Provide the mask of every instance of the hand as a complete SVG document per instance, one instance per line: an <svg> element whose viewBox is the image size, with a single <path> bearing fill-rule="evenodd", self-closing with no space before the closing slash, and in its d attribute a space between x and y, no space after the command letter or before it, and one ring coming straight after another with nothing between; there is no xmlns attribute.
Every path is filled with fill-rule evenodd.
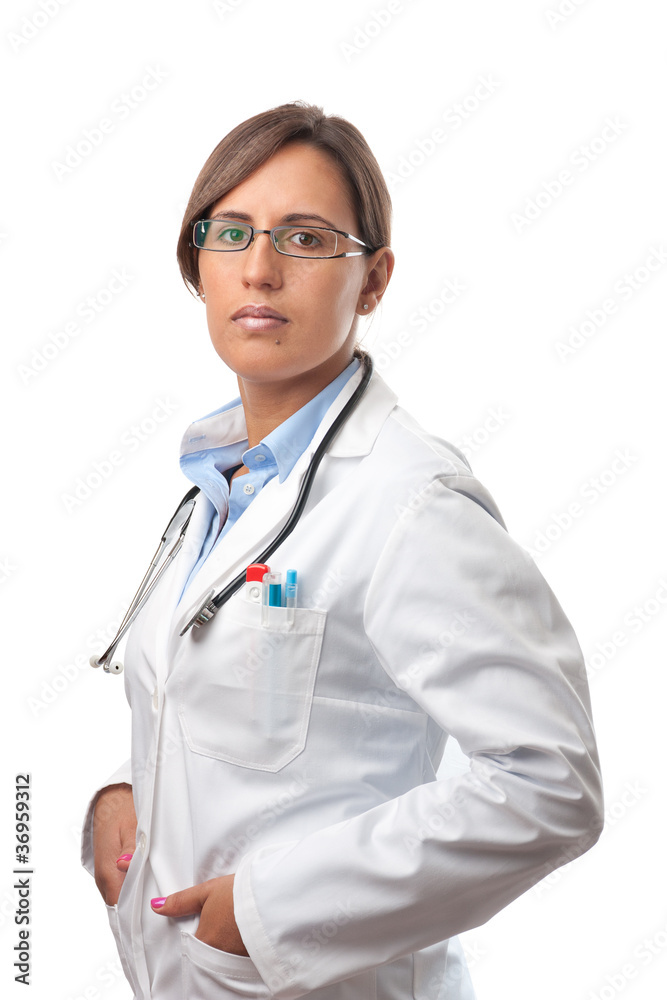
<svg viewBox="0 0 667 1000"><path fill-rule="evenodd" d="M201 913L195 937L214 948L234 954L248 956L235 919L233 904L233 892L234 874L211 879L165 897L164 905L158 907L153 903L160 903L161 899L152 901L154 912L169 917L177 917Z"/></svg>
<svg viewBox="0 0 667 1000"><path fill-rule="evenodd" d="M95 805L93 823L93 842L95 882L106 903L111 906L116 903L129 866L129 859L119 860L122 855L130 855L134 854L137 822L132 793L132 786L126 783L119 783L105 787L99 795Z"/></svg>

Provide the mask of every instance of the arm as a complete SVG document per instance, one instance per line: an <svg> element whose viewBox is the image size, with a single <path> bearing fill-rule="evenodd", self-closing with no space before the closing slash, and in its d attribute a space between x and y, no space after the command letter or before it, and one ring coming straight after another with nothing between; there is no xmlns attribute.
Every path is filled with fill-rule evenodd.
<svg viewBox="0 0 667 1000"><path fill-rule="evenodd" d="M584 667L578 643L556 599L530 558L507 534L490 499L471 476L434 481L396 525L377 564L366 596L365 631L390 681L404 688L437 725L456 739L472 763L469 773L421 785L356 817L292 842L257 849L242 858L234 883L235 913L242 938L257 968L281 1000L292 1000L311 990L397 958L483 923L536 881L589 848L600 834L602 809L600 776ZM458 614L460 636L453 642L439 638Z"/></svg>

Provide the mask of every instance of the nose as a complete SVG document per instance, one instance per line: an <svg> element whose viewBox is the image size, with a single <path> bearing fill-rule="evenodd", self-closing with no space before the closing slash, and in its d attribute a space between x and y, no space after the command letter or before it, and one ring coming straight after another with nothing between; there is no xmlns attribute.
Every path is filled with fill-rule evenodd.
<svg viewBox="0 0 667 1000"><path fill-rule="evenodd" d="M282 283L281 264L283 257L276 250L273 244L269 233L261 232L256 232L250 245L241 255L243 259L243 281L251 287L260 287L267 286L272 288L277 287Z"/></svg>

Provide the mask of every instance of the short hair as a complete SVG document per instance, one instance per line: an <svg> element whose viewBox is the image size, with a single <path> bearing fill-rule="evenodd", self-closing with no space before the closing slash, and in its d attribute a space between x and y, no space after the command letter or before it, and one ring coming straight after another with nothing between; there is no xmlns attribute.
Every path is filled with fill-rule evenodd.
<svg viewBox="0 0 667 1000"><path fill-rule="evenodd" d="M357 234L373 251L391 244L391 198L379 165L361 132L347 120L336 115L325 115L321 107L301 101L295 101L262 112L239 124L224 137L209 156L195 182L185 212L177 246L177 260L186 287L196 292L199 284L198 257L197 249L191 245L193 224L206 216L214 204L230 190L240 183L284 146L294 142L305 143L323 151L338 165L348 182L359 229Z"/></svg>

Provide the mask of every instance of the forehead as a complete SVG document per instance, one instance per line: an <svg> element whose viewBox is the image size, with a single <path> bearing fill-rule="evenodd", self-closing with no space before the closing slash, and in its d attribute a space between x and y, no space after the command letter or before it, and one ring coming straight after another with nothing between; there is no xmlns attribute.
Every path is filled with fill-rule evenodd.
<svg viewBox="0 0 667 1000"><path fill-rule="evenodd" d="M255 226L268 224L270 215L272 225L279 223L283 217L297 212L303 215L314 214L325 217L336 223L336 228L353 230L357 223L350 186L342 170L328 153L306 143L291 143L281 149L261 165L251 174L214 203L211 215L231 208L252 216Z"/></svg>

